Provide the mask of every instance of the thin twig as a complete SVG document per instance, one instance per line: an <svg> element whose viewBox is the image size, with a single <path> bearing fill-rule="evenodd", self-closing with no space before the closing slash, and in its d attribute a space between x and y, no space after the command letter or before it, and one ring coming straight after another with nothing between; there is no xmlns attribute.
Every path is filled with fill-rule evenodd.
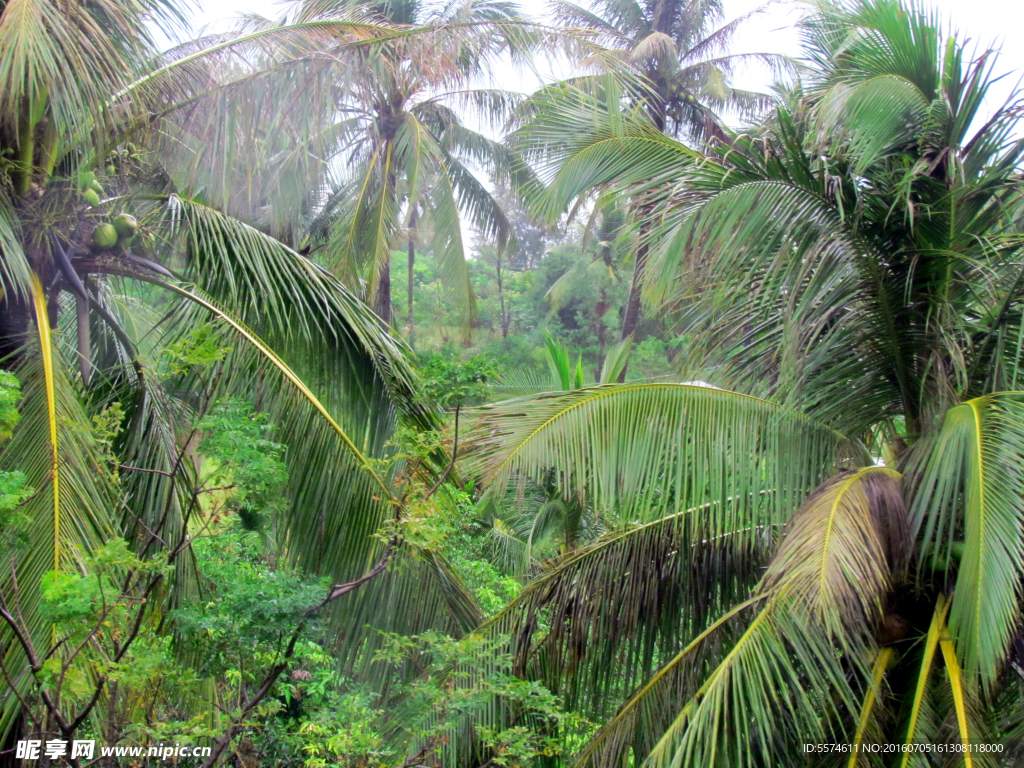
<svg viewBox="0 0 1024 768"><path fill-rule="evenodd" d="M22 696L9 674L5 661L6 656L9 649L9 645L0 649L0 669L9 688L22 705L23 711L27 713L29 717L33 717L31 708L27 702ZM33 718L34 724L39 725Z"/></svg>
<svg viewBox="0 0 1024 768"><path fill-rule="evenodd" d="M375 577L385 569L394 551L395 542L391 541L388 545L380 559L365 575L354 581L346 584L332 586L330 591L323 601L306 615L311 615L318 611L324 606L350 592Z"/></svg>
<svg viewBox="0 0 1024 768"><path fill-rule="evenodd" d="M155 469L137 467L121 464L116 464L117 467L122 470L158 474L170 478L174 476L171 472Z"/></svg>
<svg viewBox="0 0 1024 768"><path fill-rule="evenodd" d="M459 422L460 406L456 406L455 411L453 448L451 461L446 468L435 484L424 497L423 501L428 500L440 487L445 481L453 469L457 460L458 444L458 436Z"/></svg>

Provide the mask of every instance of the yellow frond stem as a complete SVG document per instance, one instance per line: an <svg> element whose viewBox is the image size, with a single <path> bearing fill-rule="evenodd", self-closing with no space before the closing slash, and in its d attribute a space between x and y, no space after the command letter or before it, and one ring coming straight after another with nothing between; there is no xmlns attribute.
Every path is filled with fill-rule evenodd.
<svg viewBox="0 0 1024 768"><path fill-rule="evenodd" d="M383 498L393 503L394 497L389 486L359 449L353 440L337 422L327 409L296 373L268 346L243 324L226 313L210 301L188 290L172 283L153 280L155 284L159 285L202 306L231 327L257 349L307 400L319 413L338 435L358 461L362 469L368 473L383 492Z"/></svg>
<svg viewBox="0 0 1024 768"><path fill-rule="evenodd" d="M937 602L935 611L928 632L910 719L908 725L906 745L912 745L929 674L941 634L945 631L945 620L951 601L946 595L940 595ZM906 768L912 753L908 748L903 754L900 768Z"/></svg>
<svg viewBox="0 0 1024 768"><path fill-rule="evenodd" d="M871 683L864 700L861 710L858 727L854 740L854 747L847 768L854 768L856 764L859 750L874 703L881 686L882 679L895 652L892 647L885 647L880 649L876 657L873 669Z"/></svg>
<svg viewBox="0 0 1024 768"><path fill-rule="evenodd" d="M972 768L972 763L970 749L970 742L962 684L961 670L957 659L954 643L943 625L940 644L950 681L955 705L961 739L964 749L964 758L965 768Z"/></svg>
<svg viewBox="0 0 1024 768"><path fill-rule="evenodd" d="M60 498L59 475L59 454L56 413L56 402L51 331L45 293L37 273L32 273L32 284L34 307L40 342L40 352L43 364L47 402L47 410L52 454L51 465L51 479L53 494L54 571L60 568Z"/></svg>

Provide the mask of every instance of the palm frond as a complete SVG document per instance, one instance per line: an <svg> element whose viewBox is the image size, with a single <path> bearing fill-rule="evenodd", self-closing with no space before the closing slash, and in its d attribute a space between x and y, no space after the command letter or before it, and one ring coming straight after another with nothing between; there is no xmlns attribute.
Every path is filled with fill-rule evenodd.
<svg viewBox="0 0 1024 768"><path fill-rule="evenodd" d="M536 671L551 687L596 715L603 713L737 601L749 595L781 527L809 492L840 466L867 462L860 448L800 414L756 399L702 386L627 383L520 399L478 408L479 427L469 454L491 493L528 477L541 484L552 481L564 499L604 513L615 530L552 563L544 574L532 582L490 626L515 638L520 669ZM541 619L549 628L545 635L536 635Z"/></svg>
<svg viewBox="0 0 1024 768"><path fill-rule="evenodd" d="M689 700L648 758L648 765L745 765L758 758L770 764L798 752L805 733L814 733L824 739L854 712L850 675L837 660L850 657L855 678L871 685L872 673L862 664L874 650L874 629L881 616L882 601L893 579L899 579L907 561L907 522L896 472L884 468L866 467L831 479L814 492L794 515L757 591L766 601L757 616ZM738 718L730 715L737 710L746 714Z"/></svg>
<svg viewBox="0 0 1024 768"><path fill-rule="evenodd" d="M40 616L41 584L44 574L54 570L74 570L80 567L82 558L117 535L120 497L110 466L100 456L91 431L91 421L63 365L46 365L39 342L30 339L14 372L22 384L21 417L12 436L0 449L0 465L7 471L19 471L25 474L26 486L36 491L21 507L30 521L26 534L32 546L10 553L16 568L20 604L25 624L37 649L50 647L52 628ZM6 624L0 627L0 644L5 649L7 669L22 669L26 662L19 645L13 639ZM0 715L0 732L6 732L21 703L11 695L2 700L3 711ZM8 600L13 593L9 560L0 581ZM54 485L54 445L58 450L60 490Z"/></svg>
<svg viewBox="0 0 1024 768"><path fill-rule="evenodd" d="M922 654L922 661L916 685L906 732L906 745L914 744L919 719L927 689L928 680L937 648L945 627L945 620L951 603L945 595L940 595L926 636ZM908 751L904 755L901 762L901 768L906 768L912 752Z"/></svg>
<svg viewBox="0 0 1024 768"><path fill-rule="evenodd" d="M900 474L891 469L869 466L834 477L812 494L787 526L784 540L767 571L761 586L761 590L784 589L807 618L830 636L855 646L868 642L882 614L882 597L904 578L910 557L910 527L900 490Z"/></svg>
<svg viewBox="0 0 1024 768"><path fill-rule="evenodd" d="M434 229L434 250L442 283L455 300L467 324L472 324L476 319L476 299L469 272L463 241L456 190L446 168L442 167L435 182L426 195L430 222Z"/></svg>
<svg viewBox="0 0 1024 768"><path fill-rule="evenodd" d="M832 147L847 145L857 159L852 173L863 175L869 166L879 161L882 156L913 139L929 106L923 95L914 84L902 78L891 75L881 75L874 78L851 84L838 84L829 91L816 110L819 122L818 135Z"/></svg>
<svg viewBox="0 0 1024 768"><path fill-rule="evenodd" d="M9 294L16 299L21 298L26 299L31 293L31 269L19 238L18 219L3 197L0 197L0 277L2 277L5 294Z"/></svg>
<svg viewBox="0 0 1024 768"><path fill-rule="evenodd" d="M921 538L922 556L919 570L930 566L949 573L951 569L951 547L962 530L964 554L956 574L956 588L950 609L949 627L967 676L978 675L987 687L994 683L1014 632L1020 621L1020 585L1024 570L1024 555L1020 534L1024 521L1024 477L1019 469L1024 459L1024 404L1017 393L1001 393L971 400L948 411L939 431L915 449L908 461L906 472L910 488L909 507L914 530Z"/></svg>
<svg viewBox="0 0 1024 768"><path fill-rule="evenodd" d="M625 368L633 348L632 338L626 338L607 348L600 375L599 384L610 384L617 381L621 373Z"/></svg>
<svg viewBox="0 0 1024 768"><path fill-rule="evenodd" d="M185 275L241 321L258 329L263 336L298 346L311 345L309 355L332 348L332 355L340 355L353 385L362 380L364 389L375 376L387 388L398 410L410 418L421 418L413 389L416 379L401 342L391 338L371 311L324 268L250 226L203 205L176 196L169 201L167 212L172 224L180 220L186 235L189 259ZM365 370L368 362L373 373Z"/></svg>
<svg viewBox="0 0 1024 768"><path fill-rule="evenodd" d="M778 523L782 508L794 509L809 491L824 479L819 470L810 472L805 462L813 461L815 466L838 466L849 460L862 461L862 450L802 414L748 396L701 386L669 384L631 384L605 386L498 403L478 409L479 431L470 451L487 485L502 488L512 476L524 475L542 481L541 475L554 466L562 490L605 509L616 510L625 519L643 519L649 514L668 514L712 502L707 520L712 537L734 529L724 521L732 515L723 508L733 504L745 510L764 501L769 518ZM740 454L730 458L733 448L765 468L768 474L756 481L741 470ZM775 463L788 452L795 460L784 465Z"/></svg>
<svg viewBox="0 0 1024 768"><path fill-rule="evenodd" d="M896 651L891 647L884 647L879 649L874 662L871 674L870 683L864 698L856 731L852 743L853 747L848 768L856 768L865 736L868 732L871 723L875 703L882 690L882 684L888 667Z"/></svg>
<svg viewBox="0 0 1024 768"><path fill-rule="evenodd" d="M70 12L49 0L12 0L5 4L0 21L0 112L5 128L16 135L31 136L36 126L10 124L12 120L31 120L25 109L25 104L49 105L49 119L55 122L58 134L68 140L89 141L92 130L106 124L105 108L111 95L131 77L134 62L124 56L117 43L131 40L133 50L123 53L145 55L151 52L149 35L135 9L115 0L102 0L90 8L82 7ZM110 29L118 29L120 41L111 38Z"/></svg>
<svg viewBox="0 0 1024 768"><path fill-rule="evenodd" d="M54 363L54 355L48 308L45 294L38 276L33 273L33 301L39 338L40 357L42 361L46 395L48 430L51 457L50 482L53 504L53 537L54 549L53 554L54 570L60 570L61 556L60 512L61 508L60 489L60 457L61 451L58 439Z"/></svg>

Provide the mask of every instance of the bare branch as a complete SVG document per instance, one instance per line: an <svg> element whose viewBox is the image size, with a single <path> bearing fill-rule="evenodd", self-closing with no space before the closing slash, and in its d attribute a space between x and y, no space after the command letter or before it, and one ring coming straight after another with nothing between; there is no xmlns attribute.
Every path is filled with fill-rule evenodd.
<svg viewBox="0 0 1024 768"><path fill-rule="evenodd" d="M451 460L447 467L434 485L424 497L424 501L428 500L440 487L450 474L456 464L458 447L458 436L459 422L460 406L455 407L454 430L454 434L452 456Z"/></svg>

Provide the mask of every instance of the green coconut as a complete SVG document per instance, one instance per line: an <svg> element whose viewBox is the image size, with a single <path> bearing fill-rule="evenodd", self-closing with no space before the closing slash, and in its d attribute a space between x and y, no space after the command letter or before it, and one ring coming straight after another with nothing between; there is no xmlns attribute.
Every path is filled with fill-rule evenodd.
<svg viewBox="0 0 1024 768"><path fill-rule="evenodd" d="M92 237L93 244L100 248L109 248L114 246L117 242L118 238L117 231L112 224L106 223L97 226L93 232Z"/></svg>
<svg viewBox="0 0 1024 768"><path fill-rule="evenodd" d="M131 238L137 232L137 221L135 217L127 213L121 213L113 218L112 222L120 238Z"/></svg>
<svg viewBox="0 0 1024 768"><path fill-rule="evenodd" d="M94 179L87 185L89 189L93 190L99 195L103 195L103 189L99 182Z"/></svg>
<svg viewBox="0 0 1024 768"><path fill-rule="evenodd" d="M96 191L90 188L85 190L82 194L83 199L91 206L96 208L100 203L100 198Z"/></svg>
<svg viewBox="0 0 1024 768"><path fill-rule="evenodd" d="M91 171L84 171L79 173L79 187L84 189L89 187L96 179L95 173Z"/></svg>
<svg viewBox="0 0 1024 768"><path fill-rule="evenodd" d="M116 167L113 165L109 165L106 167L106 171L108 175L114 175L118 172L117 171Z"/></svg>

